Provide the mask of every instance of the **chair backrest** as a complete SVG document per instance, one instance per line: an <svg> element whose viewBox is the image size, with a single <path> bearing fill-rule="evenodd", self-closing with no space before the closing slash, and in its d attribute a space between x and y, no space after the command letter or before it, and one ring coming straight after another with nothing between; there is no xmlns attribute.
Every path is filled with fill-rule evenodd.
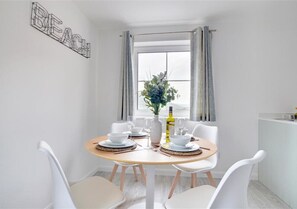
<svg viewBox="0 0 297 209"><path fill-rule="evenodd" d="M132 125L135 125L131 122L123 121L119 121L112 123L111 128L111 133L121 133L127 131L131 130L129 128L130 125L134 126Z"/></svg>
<svg viewBox="0 0 297 209"><path fill-rule="evenodd" d="M217 126L210 126L202 124L197 124L194 129L192 133L194 137L195 136L204 139L206 139L215 144L218 145L218 130ZM218 156L217 152L216 154L212 156L209 158L207 159L213 164L213 168L216 166L218 157Z"/></svg>
<svg viewBox="0 0 297 209"><path fill-rule="evenodd" d="M50 163L52 175L53 183L53 207L54 209L67 208L75 209L76 208L73 202L72 198L70 194L70 188L67 180L63 170L60 164L50 146L44 141L40 141L38 145L38 150L44 153L48 158Z"/></svg>
<svg viewBox="0 0 297 209"><path fill-rule="evenodd" d="M133 122L136 127L145 127L146 123L145 119L146 120L143 116L142 118L135 118L134 117Z"/></svg>
<svg viewBox="0 0 297 209"><path fill-rule="evenodd" d="M194 128L199 124L201 124L201 122L199 121L192 121L188 119L185 119L184 123L184 127L188 130L188 133L193 133Z"/></svg>
<svg viewBox="0 0 297 209"><path fill-rule="evenodd" d="M226 209L224 208L233 209L238 209L247 208L247 191L251 173L253 166L264 159L266 155L266 151L260 150L255 154L253 158L249 159L242 160L237 162L230 167L220 182L207 208L212 209Z"/></svg>

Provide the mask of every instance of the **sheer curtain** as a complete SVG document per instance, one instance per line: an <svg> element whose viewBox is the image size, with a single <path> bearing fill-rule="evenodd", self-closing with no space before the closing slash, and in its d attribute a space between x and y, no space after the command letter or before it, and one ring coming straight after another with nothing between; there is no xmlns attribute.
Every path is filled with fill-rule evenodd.
<svg viewBox="0 0 297 209"><path fill-rule="evenodd" d="M211 34L207 25L203 29L200 27L194 30L191 35L191 90L190 113L190 120L199 121L215 121L216 119L215 109L214 94L213 82L212 69L211 44Z"/></svg>
<svg viewBox="0 0 297 209"><path fill-rule="evenodd" d="M127 120L128 115L133 115L133 92L134 88L133 83L133 40L132 36L129 31L125 31L122 35L122 62L120 79L121 83L120 86L121 92L120 92L119 119L121 120Z"/></svg>

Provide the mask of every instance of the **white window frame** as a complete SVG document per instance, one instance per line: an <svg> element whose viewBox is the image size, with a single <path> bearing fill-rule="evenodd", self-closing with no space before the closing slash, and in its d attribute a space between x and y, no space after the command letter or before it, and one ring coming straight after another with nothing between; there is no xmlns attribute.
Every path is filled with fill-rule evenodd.
<svg viewBox="0 0 297 209"><path fill-rule="evenodd" d="M187 39L182 41L169 41L147 42L141 42L135 43L134 50L134 84L135 88L134 89L134 93L135 97L134 102L134 115L137 116L146 116L144 117L152 116L152 112L148 109L144 110L138 110L138 105L137 103L139 98L138 97L138 54L141 53L156 53L177 52L190 52L190 43ZM182 110L173 110L174 116L180 117L189 118L189 107L186 107ZM162 117L167 117L168 113L168 109L166 108L162 108L159 115Z"/></svg>

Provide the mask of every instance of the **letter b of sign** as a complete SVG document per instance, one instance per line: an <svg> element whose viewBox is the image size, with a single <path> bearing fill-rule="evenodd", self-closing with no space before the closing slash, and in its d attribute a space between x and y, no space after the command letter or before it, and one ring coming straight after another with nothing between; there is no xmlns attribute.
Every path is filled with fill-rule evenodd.
<svg viewBox="0 0 297 209"><path fill-rule="evenodd" d="M47 10L41 6L41 5L36 2L33 2L32 8L31 21L31 25L33 26L39 30L46 33L48 32L48 18L49 16Z"/></svg>

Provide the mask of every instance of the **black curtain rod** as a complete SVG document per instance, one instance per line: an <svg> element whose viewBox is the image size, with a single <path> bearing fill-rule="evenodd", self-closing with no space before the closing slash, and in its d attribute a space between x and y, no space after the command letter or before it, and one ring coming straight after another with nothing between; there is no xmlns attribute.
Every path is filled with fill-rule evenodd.
<svg viewBox="0 0 297 209"><path fill-rule="evenodd" d="M137 36L152 35L156 35L161 34L159 35L166 34L170 34L185 33L191 33L194 31L178 31L174 32L164 32L154 33L150 33L136 34L133 36ZM209 30L209 32L214 32L217 30Z"/></svg>
<svg viewBox="0 0 297 209"><path fill-rule="evenodd" d="M153 35L158 35L167 34L171 34L186 33L191 33L194 31L178 31L174 32L162 32L150 33L146 33L131 35L134 36L138 36ZM212 29L214 30L209 30L209 32L216 32L216 29ZM119 36L122 37L122 35Z"/></svg>

